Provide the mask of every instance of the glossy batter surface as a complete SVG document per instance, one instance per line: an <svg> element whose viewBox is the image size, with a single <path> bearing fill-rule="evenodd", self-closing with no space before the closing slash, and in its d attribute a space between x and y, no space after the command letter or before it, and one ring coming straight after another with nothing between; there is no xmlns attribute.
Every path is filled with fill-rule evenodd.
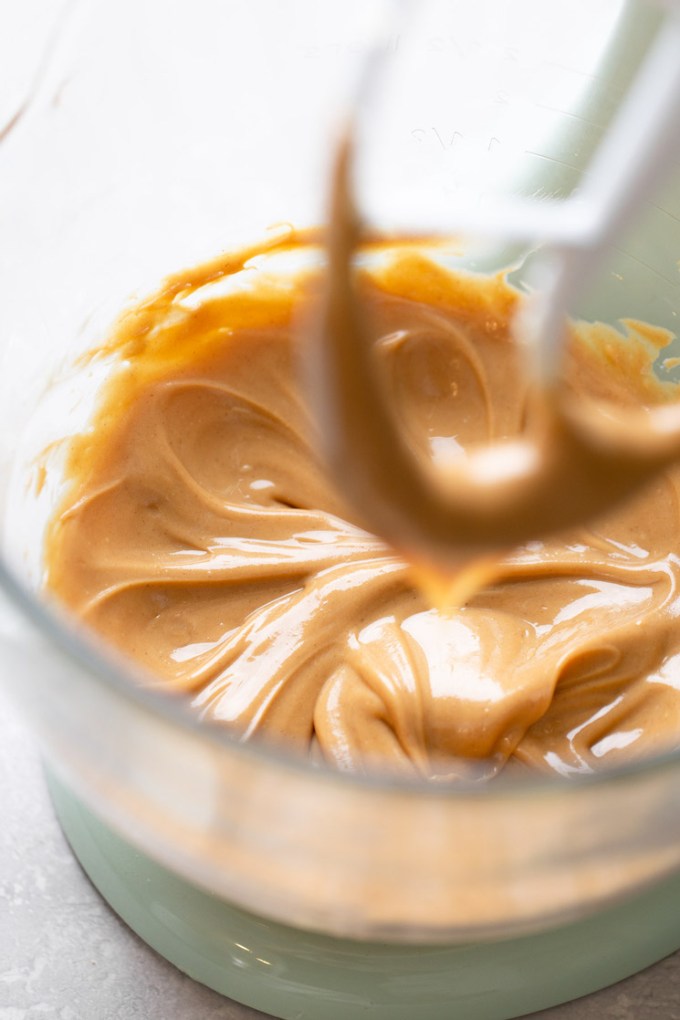
<svg viewBox="0 0 680 1020"><path fill-rule="evenodd" d="M631 503L590 527L526 546L495 563L489 583L459 608L432 609L408 564L360 525L317 459L315 433L300 370L305 360L302 320L314 296L314 277L294 286L283 278L247 269L231 283L255 249L173 277L160 292L126 315L101 354L119 359L91 431L73 442L69 467L70 487L46 537L47 584L82 620L139 662L157 682L187 698L201 716L229 727L246 739L258 735L308 752L346 770L399 769L438 779L492 776L505 766L581 773L680 744L680 560L680 472L669 470ZM526 385L508 323L520 297L503 279L455 275L410 248L387 248L374 271L362 271L357 283L385 384L412 448L443 463L480 440L519 433L528 410ZM605 327L581 327L573 341L568 367L570 387L626 406L668 400L675 393L652 380L650 367L669 334L630 322L628 339Z"/></svg>

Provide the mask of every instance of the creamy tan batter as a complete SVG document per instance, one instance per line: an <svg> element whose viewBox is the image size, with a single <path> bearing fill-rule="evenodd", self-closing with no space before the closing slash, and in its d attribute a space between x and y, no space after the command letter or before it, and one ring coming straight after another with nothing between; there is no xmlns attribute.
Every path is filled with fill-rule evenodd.
<svg viewBox="0 0 680 1020"><path fill-rule="evenodd" d="M46 545L47 585L84 621L143 665L159 684L188 698L201 716L248 738L259 736L305 750L344 769L395 768L433 778L494 775L506 765L580 773L680 744L680 598L680 471L669 470L632 502L589 528L531 543L497 562L492 582L458 608L433 609L406 562L363 528L319 463L307 395L298 370L306 357L300 324L318 290L312 273L295 288L272 275L250 273L248 286L205 288L238 273L255 249L180 275L123 318L103 353L121 356L91 431L73 443L69 467L71 487L50 528ZM412 448L442 464L479 440L518 434L529 406L525 378L508 327L520 296L502 279L455 275L411 247L384 245L377 269L362 271L356 283L388 394ZM666 332L630 322L626 341L606 326L582 326L574 336L566 370L570 387L632 407L669 400L673 390L654 381L649 367L669 338ZM285 254L306 240L293 238L278 245Z"/></svg>

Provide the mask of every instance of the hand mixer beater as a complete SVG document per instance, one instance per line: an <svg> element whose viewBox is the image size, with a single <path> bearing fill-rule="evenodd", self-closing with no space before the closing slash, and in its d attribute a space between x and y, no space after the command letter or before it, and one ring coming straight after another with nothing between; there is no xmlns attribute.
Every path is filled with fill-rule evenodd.
<svg viewBox="0 0 680 1020"><path fill-rule="evenodd" d="M416 562L452 571L466 562L594 517L638 488L664 466L680 457L680 405L673 403L624 411L569 392L561 378L568 307L598 267L608 246L620 235L642 203L660 183L680 149L680 7L666 11L652 45L587 170L579 192L561 201L509 196L446 209L423 194L391 217L391 226L405 236L440 235L538 244L540 268L514 329L534 391L531 424L525 433L470 448L444 469L416 457L399 430L380 385L353 282L352 255L360 241L363 228L353 202L353 136L346 130L335 162L328 241L329 270L314 359L316 395L323 444L330 465L369 526ZM385 48L376 47L364 68L357 94L365 110L384 70Z"/></svg>

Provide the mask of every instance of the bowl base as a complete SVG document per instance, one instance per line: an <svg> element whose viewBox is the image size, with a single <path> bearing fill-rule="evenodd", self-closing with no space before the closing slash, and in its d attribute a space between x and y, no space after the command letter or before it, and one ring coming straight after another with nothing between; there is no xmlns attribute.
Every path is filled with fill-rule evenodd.
<svg viewBox="0 0 680 1020"><path fill-rule="evenodd" d="M666 879L656 886L584 920L538 934L501 941L464 945L405 945L337 939L288 927L251 914L196 888L132 847L93 815L77 797L48 770L48 784L59 822L78 860L99 892L118 915L150 946L190 977L226 996L284 1020L446 1020L509 1020L598 990L644 968L680 947L680 874Z"/></svg>

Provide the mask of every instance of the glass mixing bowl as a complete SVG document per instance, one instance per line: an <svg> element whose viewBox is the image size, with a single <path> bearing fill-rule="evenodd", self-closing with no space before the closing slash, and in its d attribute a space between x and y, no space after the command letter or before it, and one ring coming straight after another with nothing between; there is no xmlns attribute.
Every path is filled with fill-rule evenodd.
<svg viewBox="0 0 680 1020"><path fill-rule="evenodd" d="M164 274L198 262L286 220L303 227L321 223L332 130L373 31L363 1L337 3L196 0L189 9L175 0L122 0L67 6L18 116L10 116L0 149L0 432L0 494L3 510L0 646L3 681L25 708L54 773L124 839L196 886L263 916L334 935L414 941L487 939L556 925L638 890L680 867L680 753L614 771L564 780L527 776L472 789L336 774L201 726L181 703L138 684L133 670L41 595L41 530L59 492L60 447L52 447L45 481L37 455L86 423L101 377L77 364L77 356L98 343L121 308L155 287ZM413 33L386 34L383 42L403 64L405 90L394 103L391 167L443 188L511 187L526 194L569 195L608 122L656 24L652 8L618 2L572 4L562 15L525 0L518 4L429 4ZM663 195L655 196L633 234L614 250L598 284L575 312L589 318L638 317L672 329L680 306L678 262L679 173ZM440 75L438 88L415 89L418 66ZM487 86L461 91L459 75Z"/></svg>

